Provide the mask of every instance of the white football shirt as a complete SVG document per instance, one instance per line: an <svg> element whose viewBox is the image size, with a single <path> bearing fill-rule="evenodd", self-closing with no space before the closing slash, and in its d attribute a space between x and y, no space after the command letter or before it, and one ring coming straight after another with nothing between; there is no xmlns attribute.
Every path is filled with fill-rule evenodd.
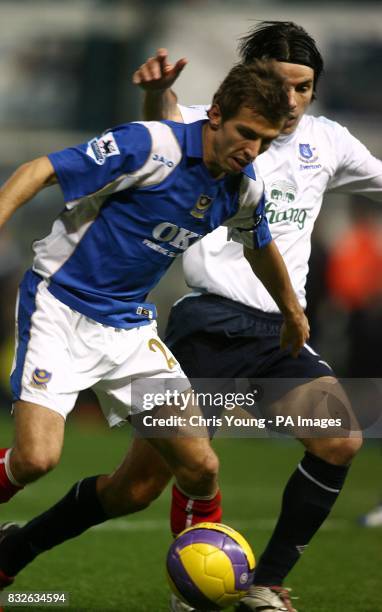
<svg viewBox="0 0 382 612"><path fill-rule="evenodd" d="M360 194L382 202L382 162L373 156L361 142L351 135L345 127L324 117L304 115L294 133L287 135L282 135L272 143L269 149L258 157L255 164L257 174L264 180L267 200L265 210L272 235L284 259L301 306L306 307L305 289L311 246L311 236L316 218L319 214L325 192ZM277 306L263 285L254 275L242 252L242 246L227 240L227 229L219 228L191 247L183 256L183 264L186 282L194 291L213 293L267 312L278 312ZM179 106L184 122L192 122L206 116L207 106L189 107Z"/></svg>

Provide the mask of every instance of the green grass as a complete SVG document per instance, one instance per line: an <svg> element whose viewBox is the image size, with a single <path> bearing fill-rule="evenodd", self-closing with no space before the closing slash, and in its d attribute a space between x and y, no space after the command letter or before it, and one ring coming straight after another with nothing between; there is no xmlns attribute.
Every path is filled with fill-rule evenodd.
<svg viewBox="0 0 382 612"><path fill-rule="evenodd" d="M171 541L167 525L167 518L170 498L168 490L148 510L128 518L109 523L40 556L19 575L12 591L68 591L70 595L70 610L134 612L163 612L167 610L168 589L166 583L164 564L165 553ZM348 482L326 526L322 529L288 578L288 583L299 596L298 612L382 612L381 583L382 549L382 529L363 530L356 525L356 517L376 503L380 486L381 460L378 444L366 446L355 461ZM225 521L240 530L251 542L258 556L266 543L277 515L283 486L301 455L301 448L296 442L275 440L221 439L214 444L221 459L221 483L224 497ZM26 520L43 510L62 496L72 484L81 477L107 471L117 464L129 443L128 428L110 431L90 426L82 427L68 426L64 452L60 467L40 481L29 487L6 505L1 506L1 521L17 519ZM11 423L3 418L0 422L2 446L11 440ZM36 612L53 608L32 607Z"/></svg>

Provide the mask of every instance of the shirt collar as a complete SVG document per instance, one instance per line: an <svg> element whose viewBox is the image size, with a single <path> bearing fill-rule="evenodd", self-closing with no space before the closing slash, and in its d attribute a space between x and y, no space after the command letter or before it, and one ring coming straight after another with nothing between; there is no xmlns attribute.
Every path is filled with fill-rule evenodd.
<svg viewBox="0 0 382 612"><path fill-rule="evenodd" d="M251 163L244 167L241 172L251 179L256 180L256 176L255 169L252 161Z"/></svg>
<svg viewBox="0 0 382 612"><path fill-rule="evenodd" d="M203 120L191 123L186 125L186 152L188 157L203 158L203 127L207 120Z"/></svg>

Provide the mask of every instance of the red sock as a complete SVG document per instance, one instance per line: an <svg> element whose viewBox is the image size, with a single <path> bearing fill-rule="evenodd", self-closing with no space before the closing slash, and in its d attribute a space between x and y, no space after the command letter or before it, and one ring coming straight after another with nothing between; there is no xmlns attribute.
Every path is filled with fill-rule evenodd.
<svg viewBox="0 0 382 612"><path fill-rule="evenodd" d="M14 582L14 578L12 577L7 576L1 569L0 572L0 591L4 588L10 585ZM0 608L1 611L3 609L1 608Z"/></svg>
<svg viewBox="0 0 382 612"><path fill-rule="evenodd" d="M221 494L219 490L214 497L206 500L202 499L194 499L189 497L179 490L177 486L173 484L172 493L171 516L171 529L174 536L178 534L185 529L195 524L202 522L221 522L222 517Z"/></svg>
<svg viewBox="0 0 382 612"><path fill-rule="evenodd" d="M13 483L9 478L6 471L5 466L5 458L6 452L10 449L5 448L0 450L0 503L4 503L14 496L17 492L23 488L22 486L18 486Z"/></svg>

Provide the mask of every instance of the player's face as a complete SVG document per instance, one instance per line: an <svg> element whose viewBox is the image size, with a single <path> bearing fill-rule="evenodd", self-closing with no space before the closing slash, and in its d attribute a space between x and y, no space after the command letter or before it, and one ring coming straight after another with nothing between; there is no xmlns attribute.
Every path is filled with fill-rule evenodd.
<svg viewBox="0 0 382 612"><path fill-rule="evenodd" d="M276 127L261 115L246 107L242 107L237 115L223 122L218 108L215 104L210 111L210 121L214 126L214 138L212 150L212 157L213 165L222 172L233 174L239 172L269 147L273 139L279 135L282 125Z"/></svg>
<svg viewBox="0 0 382 612"><path fill-rule="evenodd" d="M313 92L314 74L314 70L310 67L302 65L284 62L275 61L274 64L280 75L285 79L288 93L290 108L290 115L284 125L282 132L284 134L290 134L295 130L300 120L306 111L312 100Z"/></svg>

